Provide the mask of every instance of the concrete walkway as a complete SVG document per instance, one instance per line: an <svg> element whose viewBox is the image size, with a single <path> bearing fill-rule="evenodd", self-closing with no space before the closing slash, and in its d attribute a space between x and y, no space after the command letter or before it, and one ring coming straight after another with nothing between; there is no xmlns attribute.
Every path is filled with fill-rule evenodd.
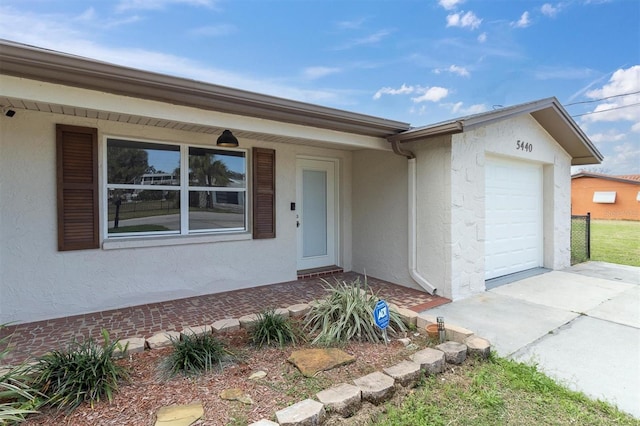
<svg viewBox="0 0 640 426"><path fill-rule="evenodd" d="M478 295L425 311L429 315L443 316L445 321L470 329L491 341L499 355L529 363L536 363L542 371L573 389L583 392L591 397L608 401L616 405L622 410L640 418L640 268L596 262L588 262L560 271L553 271L504 285Z"/></svg>

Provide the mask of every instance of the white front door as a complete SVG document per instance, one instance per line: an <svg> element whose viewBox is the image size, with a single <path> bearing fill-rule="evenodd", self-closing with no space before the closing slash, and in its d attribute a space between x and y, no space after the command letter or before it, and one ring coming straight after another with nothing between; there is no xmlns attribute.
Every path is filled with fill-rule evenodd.
<svg viewBox="0 0 640 426"><path fill-rule="evenodd" d="M297 159L297 198L296 202L298 251L297 266L299 270L328 266L336 264L336 238L335 163L332 161L312 159Z"/></svg>

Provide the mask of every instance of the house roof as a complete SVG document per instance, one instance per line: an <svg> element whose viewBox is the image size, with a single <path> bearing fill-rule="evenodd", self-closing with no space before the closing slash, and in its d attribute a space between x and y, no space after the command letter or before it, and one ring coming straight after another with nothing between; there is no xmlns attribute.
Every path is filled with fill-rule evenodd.
<svg viewBox="0 0 640 426"><path fill-rule="evenodd" d="M552 97L487 112L449 120L434 124L412 129L397 135L392 136L391 139L401 142L408 142L443 135L461 133L477 127L523 114L530 114L565 150L572 158L572 165L599 164L604 157L562 106L556 97Z"/></svg>
<svg viewBox="0 0 640 426"><path fill-rule="evenodd" d="M600 173L588 172L580 172L571 176L572 179L587 177L588 178L593 178L602 179L631 184L640 185L640 175L609 175Z"/></svg>
<svg viewBox="0 0 640 426"><path fill-rule="evenodd" d="M87 89L215 111L352 133L383 138L409 129L411 125L407 123L315 105L226 87L208 83L120 66L83 57L0 39L0 73L13 76Z"/></svg>

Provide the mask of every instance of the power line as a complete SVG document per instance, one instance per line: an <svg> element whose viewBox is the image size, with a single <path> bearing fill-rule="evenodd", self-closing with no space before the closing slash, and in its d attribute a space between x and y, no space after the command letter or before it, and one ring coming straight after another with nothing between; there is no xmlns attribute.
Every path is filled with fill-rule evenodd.
<svg viewBox="0 0 640 426"><path fill-rule="evenodd" d="M593 114L606 112L625 108L640 105L640 102L632 104L626 105L625 105L604 110L594 111L580 114L572 115L572 117L576 117Z"/></svg>
<svg viewBox="0 0 640 426"><path fill-rule="evenodd" d="M634 92L630 92L622 94L614 95L598 99L592 100L575 102L564 105L566 106L570 106L580 104L584 104L598 102L609 99L618 97L627 96L640 93L640 91L636 91Z"/></svg>

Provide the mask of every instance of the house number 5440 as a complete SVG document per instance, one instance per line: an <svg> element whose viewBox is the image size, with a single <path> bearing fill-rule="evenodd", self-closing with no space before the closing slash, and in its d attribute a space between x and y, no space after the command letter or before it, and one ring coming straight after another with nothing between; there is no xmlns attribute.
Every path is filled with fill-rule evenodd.
<svg viewBox="0 0 640 426"><path fill-rule="evenodd" d="M517 139L516 148L517 150L521 150L527 152L532 152L533 148L533 145L530 143L525 143L524 141L518 140Z"/></svg>

